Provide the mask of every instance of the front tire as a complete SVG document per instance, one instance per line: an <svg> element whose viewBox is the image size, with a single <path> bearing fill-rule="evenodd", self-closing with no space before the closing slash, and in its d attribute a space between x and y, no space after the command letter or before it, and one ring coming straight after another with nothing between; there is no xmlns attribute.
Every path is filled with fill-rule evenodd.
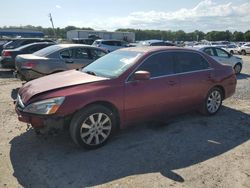
<svg viewBox="0 0 250 188"><path fill-rule="evenodd" d="M244 50L242 50L241 53L242 55L246 55L246 51Z"/></svg>
<svg viewBox="0 0 250 188"><path fill-rule="evenodd" d="M116 126L116 121L115 114L109 109L101 105L92 105L88 107L81 110L74 115L70 125L70 133L71 137L76 144L81 146L87 149L94 149L103 146L113 134L115 132Z"/></svg>
<svg viewBox="0 0 250 188"><path fill-rule="evenodd" d="M217 87L213 87L208 93L204 102L202 112L205 115L214 115L218 112L221 107L223 98L223 95L221 89Z"/></svg>

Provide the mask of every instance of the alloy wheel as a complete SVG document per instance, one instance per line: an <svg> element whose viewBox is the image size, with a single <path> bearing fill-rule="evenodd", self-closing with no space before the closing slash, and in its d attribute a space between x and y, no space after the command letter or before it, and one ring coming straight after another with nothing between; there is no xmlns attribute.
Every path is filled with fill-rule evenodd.
<svg viewBox="0 0 250 188"><path fill-rule="evenodd" d="M222 101L222 97L220 92L217 90L213 90L210 94L207 100L207 108L208 112L212 114L216 113L219 109Z"/></svg>
<svg viewBox="0 0 250 188"><path fill-rule="evenodd" d="M104 142L109 136L111 132L112 126L112 122L110 118L104 113L94 113L96 114L92 114L87 117L82 124L80 130L80 135L83 142L88 145L98 145Z"/></svg>

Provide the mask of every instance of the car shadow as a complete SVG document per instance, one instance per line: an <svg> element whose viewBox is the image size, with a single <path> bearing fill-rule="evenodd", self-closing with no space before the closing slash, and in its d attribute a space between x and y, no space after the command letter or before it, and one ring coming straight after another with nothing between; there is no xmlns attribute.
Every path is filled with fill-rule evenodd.
<svg viewBox="0 0 250 188"><path fill-rule="evenodd" d="M247 79L250 78L250 75L249 74L241 73L237 75L237 79L239 80L243 79Z"/></svg>
<svg viewBox="0 0 250 188"><path fill-rule="evenodd" d="M176 169L185 168L210 159L226 152L236 147L249 140L250 136L250 115L224 106L217 115L212 117L207 117L194 113L178 116L163 124L145 124L138 126L133 126L121 131L107 143L107 145L96 150L88 151L75 146L66 132L62 133L57 136L36 136L32 129L12 139L10 143L11 145L10 158L14 171L14 175L22 186L27 187L85 187L98 185L129 176L150 173L155 173L159 172L165 177L180 182L184 182L186 178L174 172Z"/></svg>
<svg viewBox="0 0 250 188"><path fill-rule="evenodd" d="M0 68L0 78L4 78L2 79L9 78L14 78L13 74L13 70L9 69L4 69Z"/></svg>

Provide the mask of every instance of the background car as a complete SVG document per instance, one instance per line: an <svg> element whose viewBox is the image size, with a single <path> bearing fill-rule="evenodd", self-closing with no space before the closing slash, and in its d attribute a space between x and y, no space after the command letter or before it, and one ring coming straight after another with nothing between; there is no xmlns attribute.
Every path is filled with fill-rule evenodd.
<svg viewBox="0 0 250 188"><path fill-rule="evenodd" d="M209 55L213 58L220 63L230 65L232 66L236 74L239 74L241 72L243 64L242 58L235 56L234 56L226 51L220 48L216 47L204 47L200 49L199 50L204 52Z"/></svg>
<svg viewBox="0 0 250 188"><path fill-rule="evenodd" d="M165 41L161 40L146 40L139 43L144 46L176 46L176 45L170 42Z"/></svg>
<svg viewBox="0 0 250 188"><path fill-rule="evenodd" d="M16 38L18 39L13 39L7 43L3 45L3 50L8 49L12 49L17 48L24 45L37 42L54 42L54 41L49 39L33 38Z"/></svg>
<svg viewBox="0 0 250 188"><path fill-rule="evenodd" d="M4 67L9 67L14 68L15 66L15 59L17 55L24 54L31 54L46 47L56 44L53 42L40 42L38 43L33 43L22 46L18 48L12 49L3 50L0 62L3 68Z"/></svg>
<svg viewBox="0 0 250 188"><path fill-rule="evenodd" d="M97 59L107 54L107 51L102 49L87 45L77 44L59 44L57 45L50 46L31 54L21 55L17 55L15 64L16 68L16 72L15 75L21 79L27 81L50 74L67 70L74 69L78 69L83 67L91 63Z"/></svg>
<svg viewBox="0 0 250 188"><path fill-rule="evenodd" d="M83 44L92 45L94 41L94 39L90 38L73 38L72 41L73 43L78 44Z"/></svg>
<svg viewBox="0 0 250 188"><path fill-rule="evenodd" d="M69 124L69 131L72 139L76 144L89 149L93 149L102 146L115 132L119 128L124 128L130 124L137 122L154 120L159 121L174 114L182 113L187 111L199 109L204 114L209 115L213 115L217 113L222 105L222 101L234 94L236 86L236 77L234 71L230 66L222 65L201 51L178 48L156 47L139 47L137 48L124 48L108 54L82 69L81 71L71 70L37 79L27 83L19 90L16 105L16 110L19 120L31 124L38 132L43 130L57 127L59 129L64 124Z"/></svg>
<svg viewBox="0 0 250 188"><path fill-rule="evenodd" d="M238 54L240 48L238 48L240 47L234 44L230 44L228 45L224 48L222 48L228 52L228 53L233 54Z"/></svg>
<svg viewBox="0 0 250 188"><path fill-rule="evenodd" d="M240 54L245 55L250 53L250 43L248 43L243 45L242 45L239 50Z"/></svg>
<svg viewBox="0 0 250 188"><path fill-rule="evenodd" d="M10 39L1 39L0 37L0 54L1 54L3 49L3 45L10 41Z"/></svg>
<svg viewBox="0 0 250 188"><path fill-rule="evenodd" d="M125 41L117 40L110 40L98 39L97 41L96 39L92 45L93 46L102 48L108 51L109 52L116 51L114 50L120 49L126 47L128 47L126 42Z"/></svg>

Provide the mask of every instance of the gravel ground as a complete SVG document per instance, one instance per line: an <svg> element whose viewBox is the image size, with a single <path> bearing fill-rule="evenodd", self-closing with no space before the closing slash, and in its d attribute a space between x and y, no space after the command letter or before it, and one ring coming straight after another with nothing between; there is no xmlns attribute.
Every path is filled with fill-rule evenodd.
<svg viewBox="0 0 250 188"><path fill-rule="evenodd" d="M238 78L237 91L233 97L224 101L222 110L214 117L205 117L196 113L192 113L172 118L164 124L144 124L126 129L117 134L105 147L91 151L82 150L75 146L66 132L53 136L35 136L33 129L26 131L26 125L18 121L14 110L13 99L17 90L22 84L19 80L12 78L11 70L0 69L0 187L88 187L93 186L104 187L199 187L250 188L250 67L250 56L244 56L245 63L242 73Z"/></svg>

